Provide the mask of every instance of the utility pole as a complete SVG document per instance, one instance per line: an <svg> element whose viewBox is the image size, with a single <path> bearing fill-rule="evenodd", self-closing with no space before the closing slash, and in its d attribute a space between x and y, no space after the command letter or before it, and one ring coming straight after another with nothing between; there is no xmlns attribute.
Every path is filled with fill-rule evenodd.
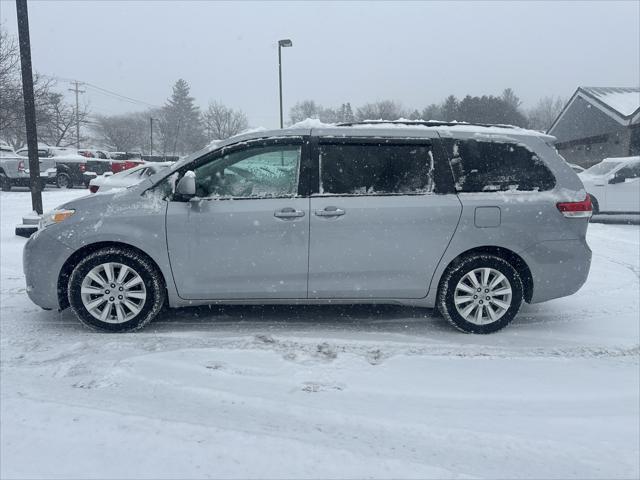
<svg viewBox="0 0 640 480"><path fill-rule="evenodd" d="M39 162L35 106L34 94L29 29L27 0L16 0L16 5L20 52L22 81L25 113L26 130L30 178L30 185L32 205L32 209L36 212L41 215L43 211Z"/></svg>
<svg viewBox="0 0 640 480"><path fill-rule="evenodd" d="M80 147L80 129L79 108L79 93L85 93L85 90L80 90L79 87L82 83L77 81L73 81L74 87L68 91L75 92L76 114L76 148L79 149Z"/></svg>
<svg viewBox="0 0 640 480"><path fill-rule="evenodd" d="M175 156L176 154L177 144L180 130L181 118L178 120L177 126L175 139L173 149L173 155Z"/></svg>
<svg viewBox="0 0 640 480"><path fill-rule="evenodd" d="M151 117L149 118L150 122L150 156L154 155L153 154L153 118Z"/></svg>

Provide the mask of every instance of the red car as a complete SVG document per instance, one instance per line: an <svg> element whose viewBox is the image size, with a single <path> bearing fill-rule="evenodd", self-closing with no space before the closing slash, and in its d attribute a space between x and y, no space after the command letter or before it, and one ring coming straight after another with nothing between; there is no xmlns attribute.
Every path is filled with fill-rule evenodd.
<svg viewBox="0 0 640 480"><path fill-rule="evenodd" d="M128 169L144 163L141 157L141 153L119 152L109 152L109 157L113 160L111 164L111 169L114 174Z"/></svg>

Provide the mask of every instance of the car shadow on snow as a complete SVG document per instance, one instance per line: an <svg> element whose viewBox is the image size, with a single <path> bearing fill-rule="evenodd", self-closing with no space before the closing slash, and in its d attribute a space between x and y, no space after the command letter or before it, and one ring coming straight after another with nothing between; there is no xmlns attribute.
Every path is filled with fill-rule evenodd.
<svg viewBox="0 0 640 480"><path fill-rule="evenodd" d="M204 332L234 332L245 334L255 331L285 332L293 330L297 332L330 331L355 331L365 333L419 333L426 334L442 332L451 333L453 329L443 317L435 310L392 305L324 305L320 306L282 305L215 305L206 306L166 309L150 324L140 332L166 333L195 331ZM87 331L76 318L72 310L68 309L52 316L50 311L43 315L56 317L45 319L52 326L51 330L64 330Z"/></svg>
<svg viewBox="0 0 640 480"><path fill-rule="evenodd" d="M535 334L552 326L557 327L573 323L577 319L553 302L533 305L523 304L521 310L512 323L504 330L488 336L466 335L455 328L436 310L432 309L394 305L218 305L164 309L154 321L140 330L140 334L205 333L228 335L251 335L259 333L302 335L312 335L330 333L349 336L356 335L407 335L440 341L472 342L472 336L482 343L479 337L493 337L506 335L505 339L522 333ZM37 328L43 328L50 334L79 333L92 333L81 324L71 309L59 313L39 311Z"/></svg>

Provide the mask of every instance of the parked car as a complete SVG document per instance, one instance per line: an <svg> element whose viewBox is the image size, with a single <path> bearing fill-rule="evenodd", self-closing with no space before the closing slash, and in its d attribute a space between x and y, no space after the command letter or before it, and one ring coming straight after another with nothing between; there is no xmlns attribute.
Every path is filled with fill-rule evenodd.
<svg viewBox="0 0 640 480"><path fill-rule="evenodd" d="M150 176L172 165L173 162L148 162L118 173L107 175L106 173L90 181L89 188L92 193L108 191L115 188L126 188L140 182Z"/></svg>
<svg viewBox="0 0 640 480"><path fill-rule="evenodd" d="M30 176L28 159L19 155L10 147L6 145L0 145L0 187L2 191L10 191L13 186L17 186L30 187ZM46 169L43 170L43 161L40 159L40 168L41 188L44 189L48 176Z"/></svg>
<svg viewBox="0 0 640 480"><path fill-rule="evenodd" d="M599 163L582 172L579 176L591 198L593 205L594 213L640 213L640 156L606 158Z"/></svg>
<svg viewBox="0 0 640 480"><path fill-rule="evenodd" d="M141 153L133 152L109 152L110 158L119 162L112 162L112 172L115 173L132 168L143 163L142 157Z"/></svg>
<svg viewBox="0 0 640 480"><path fill-rule="evenodd" d="M48 182L54 184L59 188L71 188L75 186L83 186L88 187L90 180L107 171L111 171L113 161L108 159L104 159L79 155L77 150L71 148L43 146L41 145L38 150L40 159L40 164L41 172L46 171L49 173ZM25 147L16 153L24 156L28 156L28 150ZM114 161L118 164L124 162Z"/></svg>
<svg viewBox="0 0 640 480"><path fill-rule="evenodd" d="M585 169L579 165L573 164L570 163L569 166L577 173L581 173L585 171Z"/></svg>
<svg viewBox="0 0 640 480"><path fill-rule="evenodd" d="M102 150L88 149L80 149L82 150L78 150L78 154L89 158L108 159L110 158L107 152L101 151Z"/></svg>
<svg viewBox="0 0 640 480"><path fill-rule="evenodd" d="M44 217L39 232L31 237L23 251L28 296L37 304L50 310L71 307L85 325L107 331L135 331L156 317L166 302L172 307L206 304L284 304L388 303L438 308L454 326L465 332L488 333L502 329L515 317L523 301L536 303L573 294L583 285L590 269L591 253L585 238L591 210L590 199L577 176L549 143L555 138L515 127L450 124L435 122L363 123L317 128L297 128L246 133L189 156L125 191L90 196L64 204Z"/></svg>

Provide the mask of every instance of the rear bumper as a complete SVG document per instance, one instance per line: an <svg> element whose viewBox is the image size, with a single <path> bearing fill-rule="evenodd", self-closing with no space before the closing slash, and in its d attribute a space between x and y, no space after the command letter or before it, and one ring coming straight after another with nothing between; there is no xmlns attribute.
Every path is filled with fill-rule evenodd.
<svg viewBox="0 0 640 480"><path fill-rule="evenodd" d="M46 230L40 230L32 235L25 245L23 252L23 268L26 280L26 288L29 298L37 305L45 309L59 309L57 286L59 274L64 264L74 251L72 250L47 233Z"/></svg>
<svg viewBox="0 0 640 480"><path fill-rule="evenodd" d="M537 244L520 253L522 257L530 268L533 281L533 291L531 303L537 303L570 295L578 291L586 281L589 273L591 263L592 253L585 239L546 241Z"/></svg>

